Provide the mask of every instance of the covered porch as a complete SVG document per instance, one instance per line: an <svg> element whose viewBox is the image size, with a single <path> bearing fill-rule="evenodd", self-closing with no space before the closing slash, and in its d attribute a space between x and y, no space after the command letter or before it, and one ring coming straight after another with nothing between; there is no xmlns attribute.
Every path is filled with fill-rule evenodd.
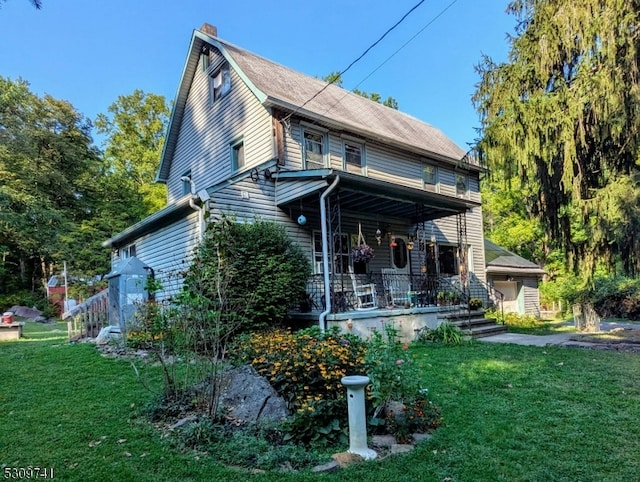
<svg viewBox="0 0 640 482"><path fill-rule="evenodd" d="M307 286L307 300L292 310L294 316L318 320L322 328L325 321L334 321L395 316L406 309L405 314L434 314L444 310L460 309L472 296L488 300L484 283L469 272L466 233L466 211L480 205L472 201L351 173L327 169L277 173L276 191L277 203L308 236L313 266L313 274ZM372 257L360 257L356 251L364 243L372 249ZM446 218L449 228L445 234L433 221Z"/></svg>

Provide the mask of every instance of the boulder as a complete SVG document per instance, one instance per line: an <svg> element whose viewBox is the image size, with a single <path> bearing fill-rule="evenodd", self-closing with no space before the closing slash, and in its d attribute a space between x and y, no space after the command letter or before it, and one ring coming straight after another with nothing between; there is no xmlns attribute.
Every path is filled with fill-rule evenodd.
<svg viewBox="0 0 640 482"><path fill-rule="evenodd" d="M258 374L253 367L245 366L234 368L225 373L224 379L222 384L220 402L222 407L230 417L239 422L254 422L260 419L265 420L279 421L284 419L289 415L289 411L283 398L279 396L275 390L266 379Z"/></svg>

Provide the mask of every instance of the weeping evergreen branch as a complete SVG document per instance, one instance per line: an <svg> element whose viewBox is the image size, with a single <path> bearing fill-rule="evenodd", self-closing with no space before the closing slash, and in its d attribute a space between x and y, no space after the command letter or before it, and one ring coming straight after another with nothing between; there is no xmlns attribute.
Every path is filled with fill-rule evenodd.
<svg viewBox="0 0 640 482"><path fill-rule="evenodd" d="M516 35L509 37L510 47L508 62L497 64L485 56L476 68L481 78L473 100L482 120L482 137L478 146L494 175L519 182L538 195L525 199L531 211L542 222L548 236L566 252L569 266L589 278L598 264L614 269L619 264L624 272L631 275L639 273L637 221L640 217L637 200L640 151L640 73L639 67L640 0L518 0L510 3L507 10L517 18Z"/></svg>

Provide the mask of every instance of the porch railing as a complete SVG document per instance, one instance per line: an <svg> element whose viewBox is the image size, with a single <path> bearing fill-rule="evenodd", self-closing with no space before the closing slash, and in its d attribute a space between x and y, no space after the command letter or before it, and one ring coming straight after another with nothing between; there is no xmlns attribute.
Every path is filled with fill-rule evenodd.
<svg viewBox="0 0 640 482"><path fill-rule="evenodd" d="M462 305L467 305L470 298L480 298L487 307L491 302L493 292L498 293L475 277L470 280L468 289L463 289L458 277L440 277L423 274L395 274L370 273L355 275L358 284L376 284L376 303L378 308L398 307L421 307L438 306L442 308L458 309ZM331 281L332 301L331 313L337 313L355 310L357 306L352 280L348 274L334 274ZM298 306L292 307L293 312L311 312L324 311L325 306L324 283L322 274L314 274L307 283L307 299Z"/></svg>
<svg viewBox="0 0 640 482"><path fill-rule="evenodd" d="M108 290L105 289L76 306L62 315L62 319L67 321L68 336L70 340L76 337L96 337L101 328L109 324L108 315Z"/></svg>

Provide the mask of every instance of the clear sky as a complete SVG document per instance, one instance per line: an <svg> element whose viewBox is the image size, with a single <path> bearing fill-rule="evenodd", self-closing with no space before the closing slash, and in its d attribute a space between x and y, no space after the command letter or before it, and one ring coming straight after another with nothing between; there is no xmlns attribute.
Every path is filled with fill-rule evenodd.
<svg viewBox="0 0 640 482"><path fill-rule="evenodd" d="M243 0L221 1L189 0L174 1L156 0L43 0L43 10L36 10L28 0L0 0L0 75L13 79L20 77L30 83L32 91L70 101L82 114L94 119L121 95L128 95L136 89L165 96L169 102L175 97L193 29L206 22L216 26L220 38L296 70L318 77L344 69L420 0ZM427 0L345 75L343 86L395 97L401 110L441 129L465 151L476 137L480 119L470 101L479 78L474 69L484 53L498 61L505 60L508 47L505 34L514 32L515 18L504 13L508 0Z"/></svg>

